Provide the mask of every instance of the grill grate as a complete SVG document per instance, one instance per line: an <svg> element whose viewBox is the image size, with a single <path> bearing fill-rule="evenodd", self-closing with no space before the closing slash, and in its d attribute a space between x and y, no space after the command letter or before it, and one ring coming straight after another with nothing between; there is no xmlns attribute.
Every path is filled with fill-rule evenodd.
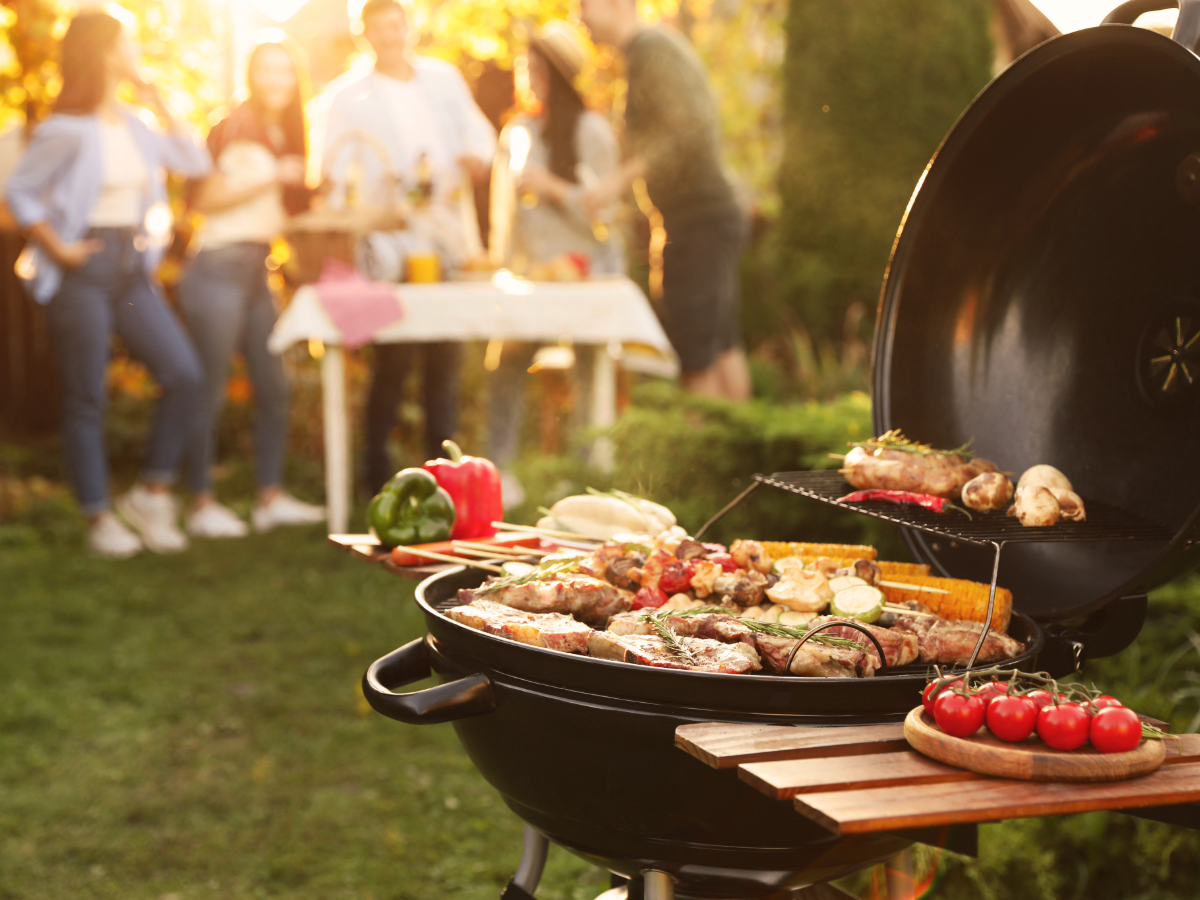
<svg viewBox="0 0 1200 900"><path fill-rule="evenodd" d="M916 506L892 504L887 502L839 503L836 499L854 490L837 470L818 470L754 476L755 481L857 513L978 546L992 546L1005 543L1123 541L1169 541L1176 535L1174 529L1119 508L1085 497L1087 519L1084 523L1064 522L1048 527L1023 527L1017 519L1001 512L985 513L970 512L970 520L963 514L952 510L940 514Z"/></svg>

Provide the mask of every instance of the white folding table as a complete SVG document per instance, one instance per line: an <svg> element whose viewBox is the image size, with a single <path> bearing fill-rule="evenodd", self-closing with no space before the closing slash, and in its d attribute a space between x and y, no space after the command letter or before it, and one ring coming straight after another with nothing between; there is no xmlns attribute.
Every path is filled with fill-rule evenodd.
<svg viewBox="0 0 1200 900"><path fill-rule="evenodd" d="M625 345L650 348L659 355L636 357L645 361L638 368L673 378L678 372L678 361L658 320L640 288L626 277L573 283L528 282L500 276L490 281L398 285L396 289L404 316L374 334L375 343L491 340L495 339L552 342L568 339L576 343L602 345L609 351L596 353L591 426L605 428L616 422L616 361L622 359ZM278 355L297 342L320 341L326 350L321 358L328 527L331 534L347 531L351 489L350 442L346 408L344 358L341 335L312 286L302 286L278 320L268 340L268 348ZM632 356L625 354L626 366L631 367Z"/></svg>

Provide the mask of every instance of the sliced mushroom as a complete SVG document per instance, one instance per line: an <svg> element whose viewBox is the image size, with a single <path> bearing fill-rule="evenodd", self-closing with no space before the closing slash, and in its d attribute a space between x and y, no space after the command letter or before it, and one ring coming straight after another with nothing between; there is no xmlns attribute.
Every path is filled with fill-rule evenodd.
<svg viewBox="0 0 1200 900"><path fill-rule="evenodd" d="M766 574L770 572L773 562L765 547L760 542L751 540L737 540L731 547L730 554L735 563L742 568Z"/></svg>
<svg viewBox="0 0 1200 900"><path fill-rule="evenodd" d="M708 551L698 542L689 538L681 541L675 551L675 556L681 560L688 560L705 557Z"/></svg>
<svg viewBox="0 0 1200 900"><path fill-rule="evenodd" d="M881 577L879 566L875 562L870 560L861 559L855 561L848 574L861 578L868 584L874 586L879 584Z"/></svg>

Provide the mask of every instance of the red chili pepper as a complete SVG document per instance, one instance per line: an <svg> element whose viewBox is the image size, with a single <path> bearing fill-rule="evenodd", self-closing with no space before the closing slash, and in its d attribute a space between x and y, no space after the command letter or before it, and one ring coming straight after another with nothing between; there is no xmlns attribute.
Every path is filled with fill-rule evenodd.
<svg viewBox="0 0 1200 900"><path fill-rule="evenodd" d="M949 509L969 514L946 498L925 494L894 490L873 489L875 490L859 490L838 498L835 502L852 503L875 501L885 501L898 504L908 504L920 506L937 513L942 513Z"/></svg>
<svg viewBox="0 0 1200 900"><path fill-rule="evenodd" d="M484 458L465 456L455 442L446 440L442 443L449 457L427 461L424 467L450 495L454 502L457 517L451 537L457 540L492 536L497 532L490 522L502 520L503 512L499 472L491 461Z"/></svg>

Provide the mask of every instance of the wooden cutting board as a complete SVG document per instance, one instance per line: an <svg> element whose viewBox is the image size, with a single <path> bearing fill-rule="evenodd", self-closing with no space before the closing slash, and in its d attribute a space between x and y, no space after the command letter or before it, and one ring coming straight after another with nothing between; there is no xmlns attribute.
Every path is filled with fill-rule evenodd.
<svg viewBox="0 0 1200 900"><path fill-rule="evenodd" d="M1004 742L983 729L970 738L954 737L940 730L923 707L915 707L903 723L905 736L912 747L932 760L976 773L1025 781L1097 783L1121 781L1145 775L1159 768L1167 755L1163 740L1145 740L1132 752L1102 754L1089 745L1070 751L1058 751L1033 737L1020 743Z"/></svg>

